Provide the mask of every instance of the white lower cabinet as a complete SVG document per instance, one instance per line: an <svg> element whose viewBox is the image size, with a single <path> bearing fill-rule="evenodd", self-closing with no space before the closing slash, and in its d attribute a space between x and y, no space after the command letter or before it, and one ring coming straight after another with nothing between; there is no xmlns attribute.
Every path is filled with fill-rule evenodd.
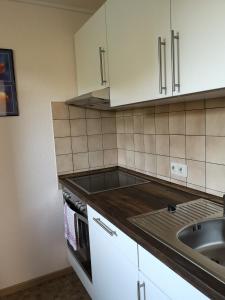
<svg viewBox="0 0 225 300"><path fill-rule="evenodd" d="M144 273L147 278L162 291L171 299L176 300L204 300L208 299L207 297L172 270L151 254L140 246L138 246L139 260L139 268L142 273ZM147 300L152 298L146 298ZM165 297L161 299L166 299Z"/></svg>
<svg viewBox="0 0 225 300"><path fill-rule="evenodd" d="M166 295L156 286L144 275L140 272L139 273L139 280L138 287L139 299L137 300L169 300L170 298Z"/></svg>
<svg viewBox="0 0 225 300"><path fill-rule="evenodd" d="M93 294L92 300L137 300L137 287L138 277L137 254L137 244L95 211L88 206L89 231L90 237L91 256L92 266ZM133 253L136 253L135 257L136 263L131 260L134 258L128 255ZM127 256L123 253L127 250L128 256ZM130 254L129 252L130 247Z"/></svg>
<svg viewBox="0 0 225 300"><path fill-rule="evenodd" d="M88 217L91 255L92 275L93 286L92 297L93 300L165 300L169 299L176 300L204 300L208 299L207 297L155 257L135 242L95 210L88 206Z"/></svg>

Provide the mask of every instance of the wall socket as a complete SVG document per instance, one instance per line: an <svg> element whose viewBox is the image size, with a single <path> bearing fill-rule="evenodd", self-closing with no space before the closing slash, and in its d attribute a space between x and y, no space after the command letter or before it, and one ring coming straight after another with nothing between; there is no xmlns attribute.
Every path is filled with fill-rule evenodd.
<svg viewBox="0 0 225 300"><path fill-rule="evenodd" d="M171 174L183 177L187 177L187 166L186 164L182 164L173 162L171 162Z"/></svg>

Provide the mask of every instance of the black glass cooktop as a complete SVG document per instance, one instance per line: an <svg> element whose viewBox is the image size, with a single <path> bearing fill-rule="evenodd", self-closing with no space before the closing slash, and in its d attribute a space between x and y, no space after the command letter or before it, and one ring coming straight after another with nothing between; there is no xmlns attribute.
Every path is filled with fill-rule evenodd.
<svg viewBox="0 0 225 300"><path fill-rule="evenodd" d="M108 171L94 174L77 177L68 178L68 181L84 191L89 194L106 191L139 184L148 182L148 181L144 179L128 173L120 170L114 170L112 171Z"/></svg>

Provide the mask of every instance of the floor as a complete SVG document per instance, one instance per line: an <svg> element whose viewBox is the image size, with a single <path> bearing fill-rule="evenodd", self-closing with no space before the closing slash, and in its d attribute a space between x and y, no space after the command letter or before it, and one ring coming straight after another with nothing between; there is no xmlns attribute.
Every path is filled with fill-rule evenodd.
<svg viewBox="0 0 225 300"><path fill-rule="evenodd" d="M90 298L83 287L81 283L74 272L70 274L66 275L57 279L44 283L32 288L17 293L9 296L1 297L0 296L0 300L90 300Z"/></svg>

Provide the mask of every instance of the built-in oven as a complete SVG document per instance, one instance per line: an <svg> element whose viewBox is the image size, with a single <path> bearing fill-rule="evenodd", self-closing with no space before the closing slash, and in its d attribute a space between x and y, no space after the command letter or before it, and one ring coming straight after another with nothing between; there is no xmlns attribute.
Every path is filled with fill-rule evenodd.
<svg viewBox="0 0 225 300"><path fill-rule="evenodd" d="M91 272L90 246L89 241L89 234L88 223L87 208L86 204L73 193L66 188L63 188L63 192L64 204L66 203L70 209L74 214L73 223L74 221L74 229L76 241L76 249L71 245L69 237L67 240L67 245L71 253L80 266L89 278L91 280L92 277Z"/></svg>

